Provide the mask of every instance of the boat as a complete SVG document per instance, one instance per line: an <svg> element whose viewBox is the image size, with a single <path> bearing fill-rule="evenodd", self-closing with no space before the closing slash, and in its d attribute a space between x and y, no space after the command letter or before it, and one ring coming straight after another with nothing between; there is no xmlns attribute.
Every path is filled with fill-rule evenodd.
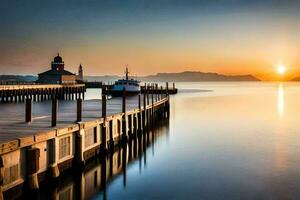
<svg viewBox="0 0 300 200"><path fill-rule="evenodd" d="M141 92L140 81L135 79L129 79L128 73L129 74L128 68L126 65L125 75L125 79L120 79L116 81L115 82L112 86L110 90L110 94L113 96L121 96L123 95L123 91L125 90L125 94L129 96L130 95L136 95L140 93Z"/></svg>

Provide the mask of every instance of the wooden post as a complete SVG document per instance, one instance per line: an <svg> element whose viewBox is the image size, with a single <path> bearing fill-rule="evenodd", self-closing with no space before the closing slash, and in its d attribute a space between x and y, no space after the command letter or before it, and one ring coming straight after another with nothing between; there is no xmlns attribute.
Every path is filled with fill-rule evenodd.
<svg viewBox="0 0 300 200"><path fill-rule="evenodd" d="M141 94L139 94L138 97L138 107L140 111L141 109Z"/></svg>
<svg viewBox="0 0 300 200"><path fill-rule="evenodd" d="M152 86L152 100L151 115L151 126L154 126L154 83Z"/></svg>
<svg viewBox="0 0 300 200"><path fill-rule="evenodd" d="M81 124L82 123L79 123L79 127L80 127L79 131L76 132L75 141L75 157L76 167L81 170L85 163L84 154L83 155L84 149L84 129Z"/></svg>
<svg viewBox="0 0 300 200"><path fill-rule="evenodd" d="M146 91L147 99L147 105L149 105L149 88L148 86Z"/></svg>
<svg viewBox="0 0 300 200"><path fill-rule="evenodd" d="M170 101L169 103L170 99L169 101L169 95L167 98L167 118L170 118Z"/></svg>
<svg viewBox="0 0 300 200"><path fill-rule="evenodd" d="M138 113L134 113L136 114L133 114L133 136L135 139L138 131Z"/></svg>
<svg viewBox="0 0 300 200"><path fill-rule="evenodd" d="M101 140L102 138L101 145L101 150L104 154L107 153L107 145L106 130L107 132L106 127L106 119L107 103L107 99L105 94L103 92L102 95L102 112L103 124L101 126Z"/></svg>
<svg viewBox="0 0 300 200"><path fill-rule="evenodd" d="M106 101L107 103L107 99L105 94L102 94L102 118L105 118L106 117L106 113L107 107L106 105L107 105Z"/></svg>
<svg viewBox="0 0 300 200"><path fill-rule="evenodd" d="M83 121L82 120L82 99L78 98L80 99L77 99L77 122Z"/></svg>
<svg viewBox="0 0 300 200"><path fill-rule="evenodd" d="M157 103L158 99L159 101L158 94L158 84L155 84L155 91L156 99L155 97Z"/></svg>
<svg viewBox="0 0 300 200"><path fill-rule="evenodd" d="M57 122L57 116L58 102L56 98L55 97L52 101L52 117L51 126L54 127L56 126Z"/></svg>
<svg viewBox="0 0 300 200"><path fill-rule="evenodd" d="M25 122L31 122L32 120L32 100L33 99L29 98L25 100L27 101L26 102L25 105L26 103L25 114Z"/></svg>
<svg viewBox="0 0 300 200"><path fill-rule="evenodd" d="M166 94L168 94L168 90L169 90L168 86L168 82L166 82Z"/></svg>
<svg viewBox="0 0 300 200"><path fill-rule="evenodd" d="M126 93L125 88L123 88L122 103L122 111L123 115L122 120L122 136L123 140L127 141L127 134L126 119Z"/></svg>
<svg viewBox="0 0 300 200"><path fill-rule="evenodd" d="M173 90L175 90L175 83L173 81Z"/></svg>
<svg viewBox="0 0 300 200"><path fill-rule="evenodd" d="M133 133L133 129L132 125L133 123L132 118L133 116L132 115L128 115L128 134L130 137Z"/></svg>
<svg viewBox="0 0 300 200"><path fill-rule="evenodd" d="M146 106L147 108L146 101L146 86L145 89L143 96L143 105L144 109L142 113L142 117L143 123L142 121L143 125L142 123L143 127L143 130L145 130L146 124Z"/></svg>
<svg viewBox="0 0 300 200"><path fill-rule="evenodd" d="M148 109L146 109L146 126L148 129L149 125L149 113L150 113ZM149 88L148 86L146 91L147 99L147 107L149 104Z"/></svg>
<svg viewBox="0 0 300 200"><path fill-rule="evenodd" d="M109 123L109 149L110 153L113 153L114 145L113 130L113 120L110 120Z"/></svg>
<svg viewBox="0 0 300 200"><path fill-rule="evenodd" d="M39 187L37 172L39 171L39 165L40 149L38 148L31 148L27 149L26 161L26 165L28 180L28 185L30 189L38 189Z"/></svg>
<svg viewBox="0 0 300 200"><path fill-rule="evenodd" d="M56 139L54 138L49 140L48 141L48 147L47 151L49 156L49 162L50 174L51 178L53 178L54 179L59 177L60 173L57 163L56 150Z"/></svg>
<svg viewBox="0 0 300 200"><path fill-rule="evenodd" d="M138 129L137 130L139 134L142 130L142 117L141 102L141 95L140 93L138 97L138 101L139 113L137 114L138 120L138 125L137 123Z"/></svg>

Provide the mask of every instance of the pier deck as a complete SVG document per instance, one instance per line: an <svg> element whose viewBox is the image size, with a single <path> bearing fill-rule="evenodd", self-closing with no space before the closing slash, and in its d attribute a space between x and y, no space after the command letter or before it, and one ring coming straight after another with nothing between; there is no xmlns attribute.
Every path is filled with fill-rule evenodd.
<svg viewBox="0 0 300 200"><path fill-rule="evenodd" d="M69 126L76 123L76 101L59 101L58 118L56 127L51 127L51 101L46 101L42 102L33 102L32 109L33 120L31 123L27 123L24 121L25 117L25 103L18 103L0 104L0 144L12 140L34 135L38 133L48 132L55 129L64 127ZM82 120L84 122L95 120L101 118L102 106L101 100L100 99L96 100L89 100L83 101L83 105ZM115 98L107 100L107 116L122 112L122 98ZM126 110L128 111L133 110L138 108L138 97L137 96L133 97L128 97L126 101ZM150 97L149 101L150 105L152 103Z"/></svg>

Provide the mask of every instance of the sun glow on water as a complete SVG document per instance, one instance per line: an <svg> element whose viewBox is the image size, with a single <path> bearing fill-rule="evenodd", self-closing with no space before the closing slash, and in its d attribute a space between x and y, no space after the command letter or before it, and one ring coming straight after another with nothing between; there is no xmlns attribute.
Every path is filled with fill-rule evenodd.
<svg viewBox="0 0 300 200"><path fill-rule="evenodd" d="M277 100L278 98L277 104L278 112L280 116L283 115L285 106L284 95L284 88L282 83L280 83L278 87L278 91Z"/></svg>

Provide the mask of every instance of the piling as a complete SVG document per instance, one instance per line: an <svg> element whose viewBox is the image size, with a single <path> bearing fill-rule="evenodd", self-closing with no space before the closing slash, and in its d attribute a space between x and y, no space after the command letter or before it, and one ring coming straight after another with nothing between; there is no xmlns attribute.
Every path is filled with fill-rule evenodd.
<svg viewBox="0 0 300 200"><path fill-rule="evenodd" d="M29 189L36 190L34 189L39 189L39 186L37 173L39 170L39 165L40 149L31 147L27 149L26 164L28 165L26 166L27 172L27 176L28 180L27 181Z"/></svg>
<svg viewBox="0 0 300 200"><path fill-rule="evenodd" d="M106 120L107 104L107 98L105 94L102 94L102 114L103 122L101 126L101 138L102 140L100 148L102 153L107 153L107 145L106 130L107 132L106 127Z"/></svg>
<svg viewBox="0 0 300 200"><path fill-rule="evenodd" d="M114 146L113 131L113 120L110 120L109 123L109 149L110 153L113 153Z"/></svg>
<svg viewBox="0 0 300 200"><path fill-rule="evenodd" d="M80 99L77 99L77 122L83 121L82 120L82 99L78 98Z"/></svg>
<svg viewBox="0 0 300 200"><path fill-rule="evenodd" d="M142 119L143 133L145 131L146 123L146 106L147 108L146 101L146 91L145 91L143 95L143 107L144 109L142 113ZM146 89L146 87L144 88Z"/></svg>
<svg viewBox="0 0 300 200"><path fill-rule="evenodd" d="M79 123L80 129L76 134L75 139L75 158L76 168L80 170L81 170L85 163L84 156L83 157L84 147L84 132L85 132L84 128L81 128L81 122Z"/></svg>
<svg viewBox="0 0 300 200"><path fill-rule="evenodd" d="M30 98L26 99L26 101L25 106L26 104L25 113L25 122L27 122L27 123L32 121L32 100L33 99Z"/></svg>
<svg viewBox="0 0 300 200"><path fill-rule="evenodd" d="M166 82L166 88L165 92L166 98L168 95L169 91L168 86L168 82Z"/></svg>
<svg viewBox="0 0 300 200"><path fill-rule="evenodd" d="M137 131L138 129L138 133L139 135L142 131L142 116L141 101L141 94L139 94L138 99L139 112L138 115L138 128Z"/></svg>
<svg viewBox="0 0 300 200"><path fill-rule="evenodd" d="M156 101L160 100L159 99L158 92L158 84L155 84L155 89L156 93L155 91L156 97Z"/></svg>
<svg viewBox="0 0 300 200"><path fill-rule="evenodd" d="M54 127L57 125L57 113L58 105L58 101L55 97L52 101L52 117L51 126Z"/></svg>
<svg viewBox="0 0 300 200"><path fill-rule="evenodd" d="M135 138L136 138L136 137L138 130L138 113L134 114L133 115L133 134L132 132L133 136L132 134L133 138Z"/></svg>
<svg viewBox="0 0 300 200"><path fill-rule="evenodd" d="M151 115L151 125L153 128L154 124L154 83L151 88L151 94L152 100Z"/></svg>
<svg viewBox="0 0 300 200"><path fill-rule="evenodd" d="M122 114L123 112L122 121L122 137L123 141L127 141L128 137L127 136L126 118L126 92L124 87L123 91L122 100Z"/></svg>
<svg viewBox="0 0 300 200"><path fill-rule="evenodd" d="M57 164L56 151L56 139L54 138L49 140L48 141L48 150L47 150L49 154L48 153L49 157L49 161L50 175L51 178L54 179L58 178L60 174L59 169Z"/></svg>
<svg viewBox="0 0 300 200"><path fill-rule="evenodd" d="M133 123L133 119L132 121L133 117L133 114L132 116L131 114L127 116L128 120L128 136L131 138L133 135L133 125L132 127Z"/></svg>

